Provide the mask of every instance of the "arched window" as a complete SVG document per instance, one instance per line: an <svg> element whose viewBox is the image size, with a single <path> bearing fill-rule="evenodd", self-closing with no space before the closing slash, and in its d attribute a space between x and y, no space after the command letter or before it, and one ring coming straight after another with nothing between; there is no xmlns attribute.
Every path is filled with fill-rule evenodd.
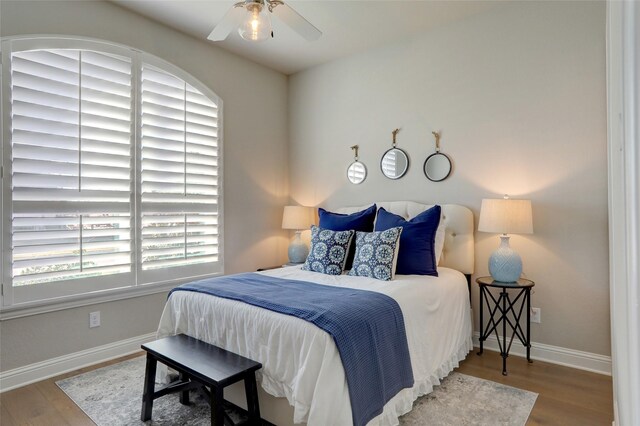
<svg viewBox="0 0 640 426"><path fill-rule="evenodd" d="M96 41L46 38L20 38L2 41L3 209L2 225L3 245L3 308L108 290L117 291L218 273L222 272L221 134L222 102L215 94L185 72L157 58L129 48Z"/></svg>

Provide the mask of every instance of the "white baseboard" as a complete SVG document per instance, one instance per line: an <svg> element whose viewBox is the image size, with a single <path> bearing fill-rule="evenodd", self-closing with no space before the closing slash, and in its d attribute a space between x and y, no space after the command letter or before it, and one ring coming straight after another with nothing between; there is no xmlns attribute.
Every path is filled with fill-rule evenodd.
<svg viewBox="0 0 640 426"><path fill-rule="evenodd" d="M0 393L78 369L136 352L140 350L140 345L155 339L155 332L144 335L73 353L0 373ZM532 342L531 358L533 359L607 375L611 375L611 357L539 343ZM526 356L526 351L523 345L515 339L509 355ZM498 346L496 338L493 334L483 343L486 350L498 351ZM475 332L473 338L475 346L479 346L479 333Z"/></svg>
<svg viewBox="0 0 640 426"><path fill-rule="evenodd" d="M611 375L612 367L612 362L611 357L587 352L539 343L531 342L531 359L538 360L606 375ZM509 355L526 356L526 349L516 337L513 342ZM484 343L484 349L495 351L499 351L496 336L492 334ZM473 338L474 346L479 347L479 332L474 332Z"/></svg>
<svg viewBox="0 0 640 426"><path fill-rule="evenodd" d="M154 332L89 349L58 357L10 370L4 372L0 372L0 393L36 382L68 372L140 351L140 345L155 339L156 333Z"/></svg>

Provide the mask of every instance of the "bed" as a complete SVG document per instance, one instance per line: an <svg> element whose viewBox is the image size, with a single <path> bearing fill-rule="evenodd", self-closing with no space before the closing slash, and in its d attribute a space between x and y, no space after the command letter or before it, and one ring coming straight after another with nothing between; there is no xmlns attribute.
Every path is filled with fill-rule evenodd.
<svg viewBox="0 0 640 426"><path fill-rule="evenodd" d="M352 411L344 368L333 338L323 330L304 320L236 301L193 292L174 292L167 301L159 326L158 337L184 333L263 363L258 379L262 389L260 397L261 412L264 418L278 425L306 423L313 425L352 425ZM471 211L460 205L441 205L445 227L445 242L438 269L439 277L408 275L397 275L391 283L363 277L331 276L302 270L298 267L289 267L261 272L263 276L304 281L330 286L347 287L381 293L394 299L402 309L415 385L399 392L386 403L382 413L370 421L368 425L393 425L398 423L398 417L410 411L413 403L419 396L429 393L440 380L451 372L472 348L472 328L469 298L468 279L473 270L473 217ZM409 219L432 206L413 202L381 202L375 204ZM243 398L232 393L227 397L240 405ZM357 212L362 206L337 210L343 213Z"/></svg>

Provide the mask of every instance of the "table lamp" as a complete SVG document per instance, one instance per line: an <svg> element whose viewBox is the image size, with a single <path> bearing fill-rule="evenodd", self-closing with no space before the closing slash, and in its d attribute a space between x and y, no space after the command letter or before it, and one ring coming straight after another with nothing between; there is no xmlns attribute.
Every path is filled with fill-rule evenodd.
<svg viewBox="0 0 640 426"><path fill-rule="evenodd" d="M478 230L482 232L501 233L501 244L491 255L489 259L489 271L494 280L502 282L514 282L518 280L522 272L522 260L519 254L510 248L508 234L529 234L533 233L531 200L514 200L505 195L504 199L483 199L481 209Z"/></svg>
<svg viewBox="0 0 640 426"><path fill-rule="evenodd" d="M288 247L288 255L290 263L301 263L305 262L306 258L309 253L309 251L305 243L300 238L301 231L309 228L314 222L314 212L313 208L301 206L285 206L282 223L282 229L288 229L295 230L295 237Z"/></svg>

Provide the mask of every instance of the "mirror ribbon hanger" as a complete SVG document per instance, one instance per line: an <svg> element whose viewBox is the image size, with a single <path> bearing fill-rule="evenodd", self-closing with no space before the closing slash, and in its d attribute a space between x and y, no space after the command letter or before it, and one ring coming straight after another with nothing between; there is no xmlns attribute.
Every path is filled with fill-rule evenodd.
<svg viewBox="0 0 640 426"><path fill-rule="evenodd" d="M435 136L436 153L439 153L440 151L440 138L441 136L439 132L433 131L432 130L432 134Z"/></svg>
<svg viewBox="0 0 640 426"><path fill-rule="evenodd" d="M359 147L358 145L354 145L349 148L351 149L355 152L354 161L358 162L358 153Z"/></svg>
<svg viewBox="0 0 640 426"><path fill-rule="evenodd" d="M400 130L399 128L392 130L392 136L393 138L392 143L392 147L395 148L396 148L396 138L397 134Z"/></svg>

